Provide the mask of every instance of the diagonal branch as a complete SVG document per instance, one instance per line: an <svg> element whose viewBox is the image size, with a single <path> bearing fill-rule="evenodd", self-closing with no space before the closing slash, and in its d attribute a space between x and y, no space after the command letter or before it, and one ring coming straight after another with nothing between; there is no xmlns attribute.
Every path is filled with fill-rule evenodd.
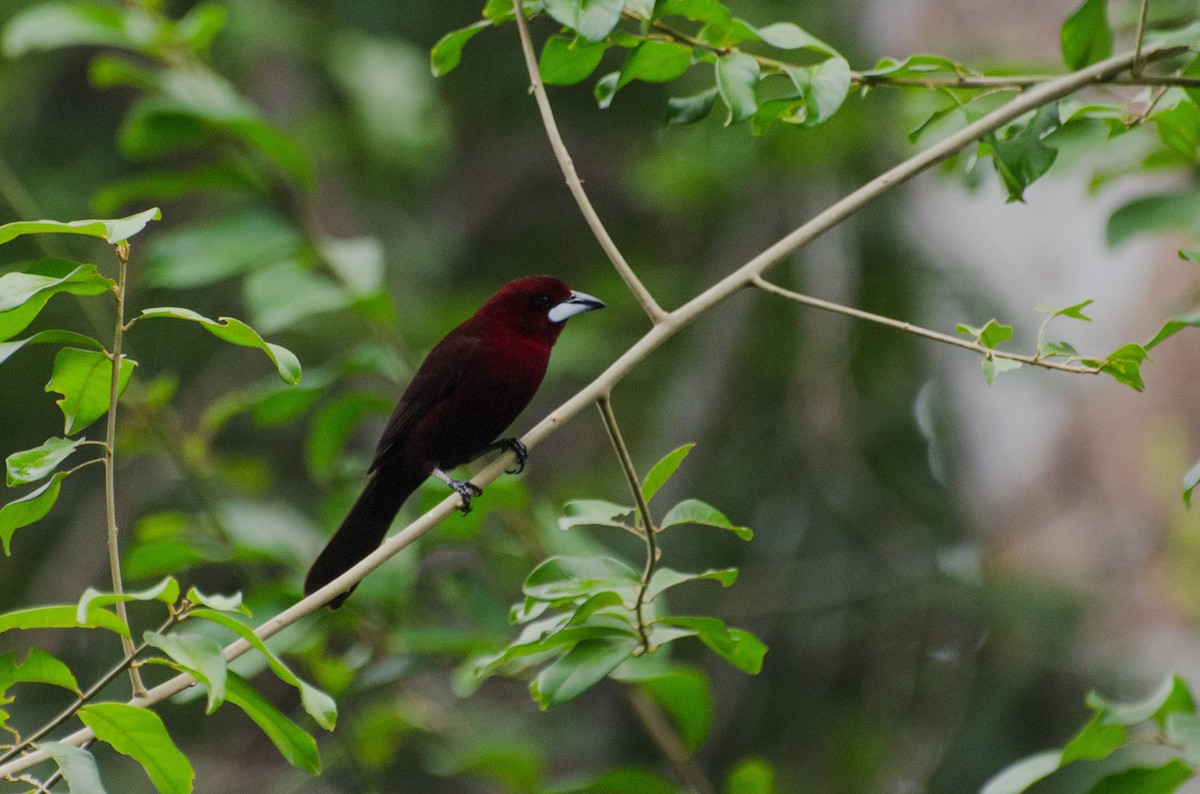
<svg viewBox="0 0 1200 794"><path fill-rule="evenodd" d="M1129 69L1135 57L1132 50L1047 83L1024 94L873 179L786 236L677 309L669 313L620 356L603 373L534 426L521 440L530 449L606 394L639 363L702 314L744 288L751 286L766 270L862 209L867 204L975 141L999 129L1028 112L1092 84L1105 81ZM306 617L426 533L458 508L461 499L455 493L387 540L378 549L330 583L258 626L254 632L263 640ZM196 683L190 675L182 674L129 701L132 706L150 706L178 693ZM513 452L505 452L471 479L477 486L487 486L516 460ZM0 766L0 779L11 777L50 758L39 750ZM236 659L251 649L249 642L239 638L224 649L226 660ZM1185 47L1142 49L1143 61L1180 53ZM94 737L86 727L60 740L77 745Z"/></svg>
<svg viewBox="0 0 1200 794"><path fill-rule="evenodd" d="M653 323L659 324L667 315L640 280L626 261L602 223L588 198L558 129L540 74L521 0L514 0L514 7L521 45L534 96L553 152L568 186L592 232L617 271Z"/></svg>

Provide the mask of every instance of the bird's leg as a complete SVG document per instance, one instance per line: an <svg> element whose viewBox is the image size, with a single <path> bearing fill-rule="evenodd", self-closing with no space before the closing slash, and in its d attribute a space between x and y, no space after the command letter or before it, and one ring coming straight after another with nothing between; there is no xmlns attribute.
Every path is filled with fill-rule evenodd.
<svg viewBox="0 0 1200 794"><path fill-rule="evenodd" d="M482 494L482 488L468 481L461 481L453 478L439 468L435 468L433 472L434 476L446 483L459 495L462 501L460 509L464 516L471 511L471 498Z"/></svg>
<svg viewBox="0 0 1200 794"><path fill-rule="evenodd" d="M518 438L512 437L508 437L500 439L488 446L487 450L497 450L502 452L511 451L516 455L516 463L514 467L506 470L507 474L519 474L524 470L528 457L528 451L526 447Z"/></svg>

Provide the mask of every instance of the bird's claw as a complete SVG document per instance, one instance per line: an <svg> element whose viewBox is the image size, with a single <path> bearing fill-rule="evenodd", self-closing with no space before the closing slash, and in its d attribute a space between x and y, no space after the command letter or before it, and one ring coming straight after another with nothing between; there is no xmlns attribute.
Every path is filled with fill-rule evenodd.
<svg viewBox="0 0 1200 794"><path fill-rule="evenodd" d="M483 491L480 487L468 481L451 480L448 484L460 496L462 504L459 508L463 515L468 515L471 511L471 498L482 495Z"/></svg>
<svg viewBox="0 0 1200 794"><path fill-rule="evenodd" d="M492 447L503 452L509 451L513 452L516 458L516 462L513 468L506 469L506 473L511 474L519 474L524 470L528 457L528 449L520 440L514 437L509 437L498 440Z"/></svg>

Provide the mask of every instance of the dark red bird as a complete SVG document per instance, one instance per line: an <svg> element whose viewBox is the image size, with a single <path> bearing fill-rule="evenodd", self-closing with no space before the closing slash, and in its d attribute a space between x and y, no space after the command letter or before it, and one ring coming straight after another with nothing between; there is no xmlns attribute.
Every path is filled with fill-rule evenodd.
<svg viewBox="0 0 1200 794"><path fill-rule="evenodd" d="M513 449L518 455L517 473L524 467L525 449L515 438L497 439L531 401L544 376L553 346L569 317L605 306L599 299L574 291L556 278L543 276L519 278L502 287L463 323L446 335L427 355L395 408L376 450L367 485L332 538L310 568L303 589L309 595L359 562L379 546L401 505L431 473L440 478L462 496L464 513L470 510L470 498L481 493L477 486L452 479L446 472L491 449ZM328 604L337 609L352 592L353 586Z"/></svg>

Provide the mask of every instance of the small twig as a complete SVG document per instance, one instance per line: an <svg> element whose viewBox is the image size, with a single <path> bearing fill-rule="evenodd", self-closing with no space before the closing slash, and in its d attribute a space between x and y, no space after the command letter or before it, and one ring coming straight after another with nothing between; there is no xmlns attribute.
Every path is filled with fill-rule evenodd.
<svg viewBox="0 0 1200 794"><path fill-rule="evenodd" d="M1149 0L1141 0L1139 15L1136 31L1136 37L1134 55L1134 59L1130 69L1132 77L1136 79L1140 77L1143 64L1142 55L1142 50L1148 14Z"/></svg>
<svg viewBox="0 0 1200 794"><path fill-rule="evenodd" d="M593 234L619 274L640 304L652 323L658 324L665 318L666 314L626 261L602 223L588 198L558 129L540 74L521 0L514 0L515 15L522 49L533 92L552 150L565 178L567 185Z"/></svg>
<svg viewBox="0 0 1200 794"><path fill-rule="evenodd" d="M1073 365L1042 358L1036 353L1031 355L1013 353L990 348L981 344L931 330L905 322L794 292L778 286L756 275L751 281L755 286L763 290L811 307L891 327L916 335L979 353L989 358L1001 358L1039 367L1079 374L1095 375L1101 372L1104 367L1089 367Z"/></svg>
<svg viewBox="0 0 1200 794"><path fill-rule="evenodd" d="M646 595L656 568L659 554L656 535L657 530L640 486L640 481L612 409L610 396L606 393L597 399L597 406L634 498L645 530L645 539L647 550L647 557L635 602L635 611L642 650L646 652L650 651L647 622L644 613Z"/></svg>
<svg viewBox="0 0 1200 794"><path fill-rule="evenodd" d="M127 269L129 246L127 241L116 245L118 264L118 277L114 292L116 300L116 316L112 350L110 356L112 368L106 431L106 445L104 449L107 540L110 573L114 594L124 594L120 563L119 534L116 517L115 468L115 439L121 368ZM142 696L147 692L136 667L131 665L129 671L134 697ZM128 627L129 623L126 605L122 600L115 604L118 617ZM122 645L127 657L134 656L134 646L131 637L121 636Z"/></svg>
<svg viewBox="0 0 1200 794"><path fill-rule="evenodd" d="M657 704L644 690L634 685L622 685L622 691L633 712L682 782L697 794L716 794L716 790L696 764L679 737L678 733Z"/></svg>

